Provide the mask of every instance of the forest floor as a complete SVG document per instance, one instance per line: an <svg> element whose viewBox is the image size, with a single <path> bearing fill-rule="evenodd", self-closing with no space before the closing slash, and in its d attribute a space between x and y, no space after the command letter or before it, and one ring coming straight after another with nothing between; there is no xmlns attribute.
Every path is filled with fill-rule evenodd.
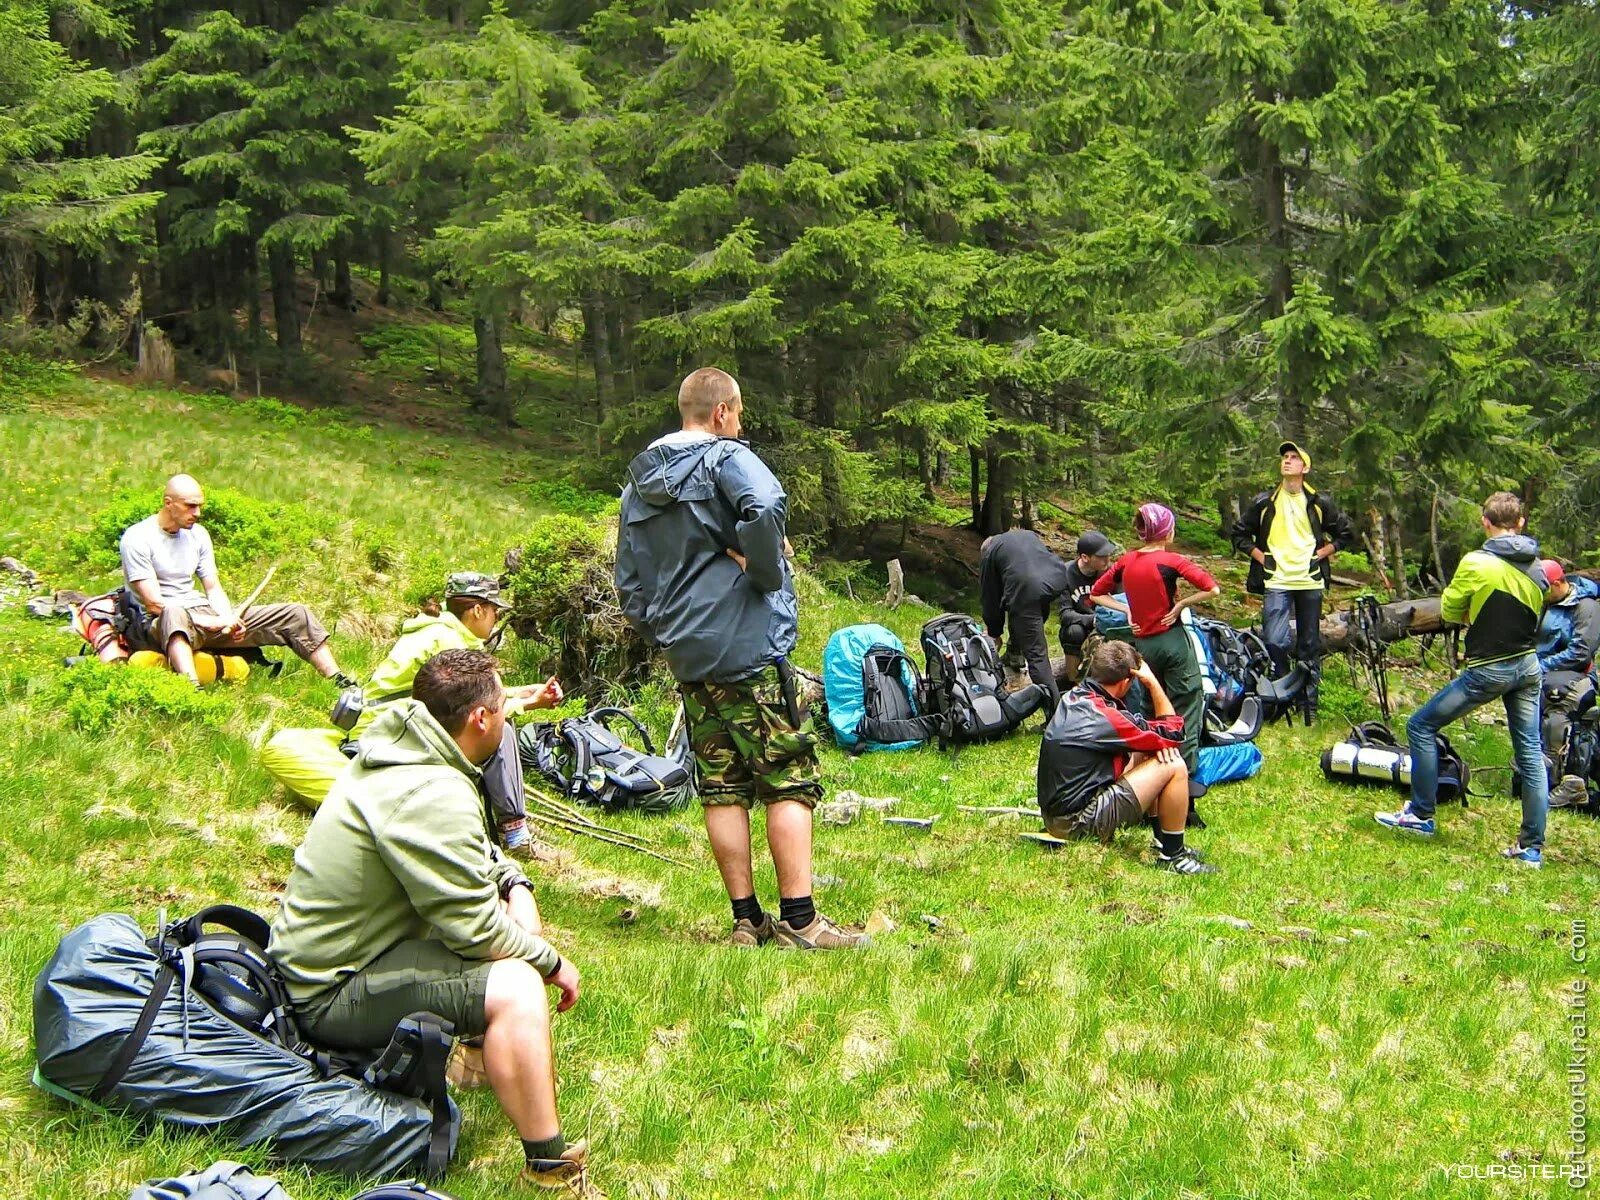
<svg viewBox="0 0 1600 1200"><path fill-rule="evenodd" d="M1489 796L1444 810L1433 842L1411 842L1371 822L1396 794L1325 782L1317 756L1368 705L1356 681L1333 662L1322 724L1264 731L1265 771L1202 802L1210 828L1194 837L1220 873L1183 879L1153 870L1144 835L1046 853L1016 838L1032 821L967 813L963 806L1031 805L1039 723L994 746L851 757L824 749L827 787L899 798L898 814L938 818L926 833L866 820L817 830L818 901L832 917L885 929L863 954L814 956L726 949L727 910L696 814L619 820L695 866L686 870L557 834L562 860L535 872L551 937L583 970L584 999L554 1024L566 1131L592 1138L596 1180L615 1197L1353 1197L1555 1195L1555 1185L1461 1180L1452 1168L1511 1171L1567 1161L1574 924L1589 919L1600 878L1600 823L1554 814L1546 869L1530 873L1496 856L1516 830L1498 719L1452 731ZM178 721L134 703L97 704L60 664L78 646L59 621L27 618L13 593L0 617L0 1194L41 1200L125 1196L136 1182L233 1157L267 1170L261 1154L78 1110L32 1088L31 983L63 933L99 912L125 911L145 925L223 899L271 911L310 817L259 768L256 749L276 727L323 724L334 689L292 658L283 674L208 693L203 714ZM48 586L93 590L112 582L107 549L88 536L112 495L158 487L178 467L275 507L275 540L224 567L237 594L281 561L271 595L309 601L332 626L340 662L359 675L379 659L410 597L450 565L492 570L534 518L561 505L561 491L538 488L563 462L485 440L261 402L205 399L44 372L0 389L0 549L41 572ZM520 1149L487 1093L470 1093L450 1193L465 1200L505 1195ZM830 631L855 621L881 621L914 646L926 607L885 608L803 577L801 664L815 669ZM350 1183L281 1166L273 1171L297 1200L336 1200ZM1439 680L1423 670L1394 681L1402 713ZM652 694L645 715L660 728L668 698ZM774 903L774 877L765 865L757 886Z"/></svg>

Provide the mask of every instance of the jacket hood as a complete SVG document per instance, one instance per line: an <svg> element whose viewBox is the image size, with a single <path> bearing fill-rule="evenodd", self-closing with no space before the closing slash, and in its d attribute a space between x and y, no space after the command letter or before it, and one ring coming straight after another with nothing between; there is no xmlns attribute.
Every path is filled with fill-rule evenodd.
<svg viewBox="0 0 1600 1200"><path fill-rule="evenodd" d="M1482 548L1486 552L1523 567L1531 563L1539 557L1538 545L1535 539L1523 534L1511 534L1497 536L1486 540Z"/></svg>
<svg viewBox="0 0 1600 1200"><path fill-rule="evenodd" d="M413 699L404 699L387 706L358 740L357 762L366 769L402 767L445 767L457 769L476 782L481 772L467 760L454 740L434 719L421 702Z"/></svg>
<svg viewBox="0 0 1600 1200"><path fill-rule="evenodd" d="M715 481L708 468L714 464L723 452L725 441L710 435L703 436L679 434L660 439L634 458L628 469L629 481L640 499L653 506L660 507L676 502L706 500L715 493Z"/></svg>
<svg viewBox="0 0 1600 1200"><path fill-rule="evenodd" d="M1559 607L1570 607L1585 599L1600 599L1600 584L1583 576L1567 575L1567 581L1571 587L1566 598L1559 602Z"/></svg>
<svg viewBox="0 0 1600 1200"><path fill-rule="evenodd" d="M443 626L449 628L465 640L473 648L480 647L484 642L474 634L457 618L451 612L442 612L438 617L420 612L401 623L400 632L402 636L414 633L435 626Z"/></svg>

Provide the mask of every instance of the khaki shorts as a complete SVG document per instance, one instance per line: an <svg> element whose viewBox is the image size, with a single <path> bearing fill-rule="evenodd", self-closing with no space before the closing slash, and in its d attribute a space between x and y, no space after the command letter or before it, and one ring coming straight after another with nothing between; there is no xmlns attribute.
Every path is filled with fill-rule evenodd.
<svg viewBox="0 0 1600 1200"><path fill-rule="evenodd" d="M437 940L423 939L399 943L341 985L329 998L321 997L297 1008L306 1033L316 1043L335 1049L378 1049L386 1046L400 1021L415 1012L428 1011L453 1024L457 1037L477 1037L486 1032L486 997L491 961L464 959Z"/></svg>
<svg viewBox="0 0 1600 1200"><path fill-rule="evenodd" d="M1053 836L1069 839L1096 837L1104 844L1110 844L1119 829L1139 824L1145 816L1133 789L1126 779L1120 778L1105 787L1076 812L1050 819L1046 824L1047 831Z"/></svg>

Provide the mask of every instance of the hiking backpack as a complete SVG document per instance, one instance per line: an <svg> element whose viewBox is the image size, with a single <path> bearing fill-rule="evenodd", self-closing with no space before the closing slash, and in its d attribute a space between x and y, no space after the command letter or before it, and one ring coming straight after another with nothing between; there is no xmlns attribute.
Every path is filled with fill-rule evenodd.
<svg viewBox="0 0 1600 1200"><path fill-rule="evenodd" d="M940 718L940 745L988 740L1011 732L1027 717L1048 702L1049 692L1041 685L1032 683L1010 694L1004 690L1004 671L994 644L977 621L965 614L946 613L923 624L920 637L927 668L926 707Z"/></svg>
<svg viewBox="0 0 1600 1200"><path fill-rule="evenodd" d="M586 715L553 722L535 722L520 727L517 737L519 756L525 771L536 771L574 800L612 812L628 810L661 815L681 808L695 796L694 765L686 733L680 727L665 756L658 755L646 728L629 710L617 707L602 707ZM608 725L617 718L632 726L645 746L643 753L629 746Z"/></svg>
<svg viewBox="0 0 1600 1200"><path fill-rule="evenodd" d="M422 1168L432 1179L442 1176L455 1149L460 1116L446 1089L445 1070L454 1030L432 1013L415 1013L400 1022L388 1046L377 1055L331 1054L305 1041L282 980L265 950L271 932L262 917L222 904L166 925L148 940L131 917L102 914L67 934L34 984L35 1084L66 1100L94 1108L113 1106L142 1119L222 1132L237 1146L268 1146L277 1159L358 1177L394 1175Z"/></svg>
<svg viewBox="0 0 1600 1200"><path fill-rule="evenodd" d="M1349 737L1323 752L1320 766L1329 780L1388 784L1402 791L1409 791L1411 784L1411 757L1386 724L1380 721L1370 721L1353 727ZM1465 807L1469 793L1470 769L1445 734L1437 734L1439 766L1437 800L1443 802L1459 799Z"/></svg>
<svg viewBox="0 0 1600 1200"><path fill-rule="evenodd" d="M838 745L856 755L867 751L908 749L927 741L938 731L939 718L922 711L921 697L924 687L920 673L896 634L879 624L861 624L840 629L831 636L823 654L823 677L828 727Z"/></svg>

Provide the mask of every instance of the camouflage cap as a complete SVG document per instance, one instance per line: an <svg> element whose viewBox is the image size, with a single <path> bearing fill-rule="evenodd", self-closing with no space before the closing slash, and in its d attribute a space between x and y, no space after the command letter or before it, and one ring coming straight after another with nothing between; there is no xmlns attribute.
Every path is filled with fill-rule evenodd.
<svg viewBox="0 0 1600 1200"><path fill-rule="evenodd" d="M444 596L446 600L461 597L472 598L490 603L499 608L508 608L509 604L502 596L500 585L496 578L480 572L463 571L452 573L447 579Z"/></svg>

